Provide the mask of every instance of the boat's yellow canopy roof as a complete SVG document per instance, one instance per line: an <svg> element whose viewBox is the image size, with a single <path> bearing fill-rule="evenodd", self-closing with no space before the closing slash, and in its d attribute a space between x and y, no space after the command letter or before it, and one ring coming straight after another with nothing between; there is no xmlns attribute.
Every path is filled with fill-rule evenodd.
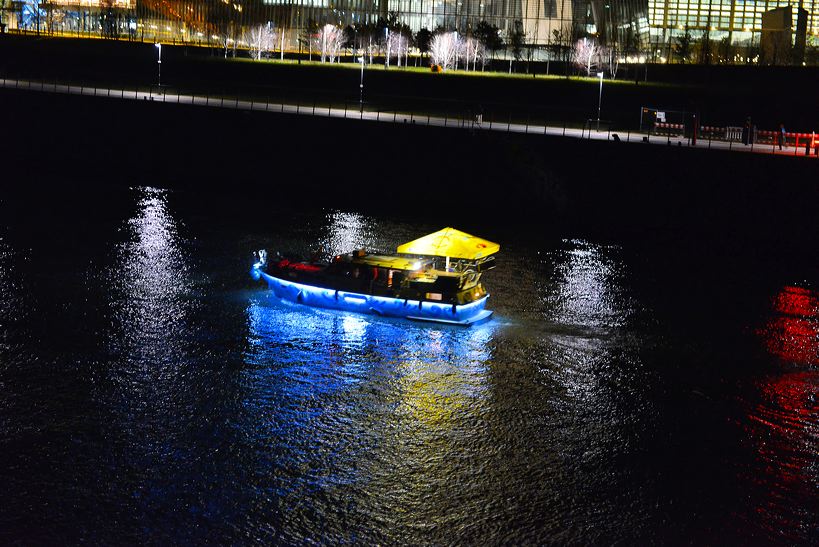
<svg viewBox="0 0 819 547"><path fill-rule="evenodd" d="M500 248L499 244L482 239L450 227L443 229L410 242L400 245L397 249L398 253L407 254L448 257L472 260L483 258L498 252Z"/></svg>

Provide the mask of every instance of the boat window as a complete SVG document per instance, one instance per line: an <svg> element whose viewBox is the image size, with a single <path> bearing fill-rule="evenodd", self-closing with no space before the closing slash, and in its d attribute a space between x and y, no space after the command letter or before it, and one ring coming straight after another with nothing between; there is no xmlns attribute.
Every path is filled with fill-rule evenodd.
<svg viewBox="0 0 819 547"><path fill-rule="evenodd" d="M338 276L353 277L353 269L350 264L346 263L334 263L327 267L328 272Z"/></svg>
<svg viewBox="0 0 819 547"><path fill-rule="evenodd" d="M405 276L404 272L400 270L390 270L391 278L391 286L398 288L402 286L402 281L404 280Z"/></svg>

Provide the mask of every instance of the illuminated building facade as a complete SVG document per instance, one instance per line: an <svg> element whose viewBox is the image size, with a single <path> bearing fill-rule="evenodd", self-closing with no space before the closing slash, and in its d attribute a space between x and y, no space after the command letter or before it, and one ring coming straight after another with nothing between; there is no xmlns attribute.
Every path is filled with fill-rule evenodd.
<svg viewBox="0 0 819 547"><path fill-rule="evenodd" d="M582 36L595 36L603 44L616 47L620 51L641 51L658 61L695 61L711 52L702 48L720 49L759 47L763 32L763 13L792 5L788 0L0 0L0 16L8 29L82 35L93 34L130 39L218 43L220 37L229 33L241 37L244 28L266 22L284 31L286 49L298 48L299 36L312 23L346 25L374 23L393 14L412 30L446 28L468 33L482 21L496 25L507 38L520 20L528 43L544 51L548 45L569 46ZM801 25L810 47L819 37L819 0L805 0L792 9L793 29L797 29L798 13L802 14ZM686 36L700 48L686 59L679 57L679 41Z"/></svg>
<svg viewBox="0 0 819 547"><path fill-rule="evenodd" d="M810 44L819 37L819 0L806 0L795 3L787 0L648 0L648 7L651 42L654 52L670 59L674 56L675 44L688 33L696 43L708 42L712 49L711 54L718 54L720 46L725 49L720 56L726 60L741 60L729 58L733 55L743 57L742 49L758 48L762 39L763 25L763 14L779 8L792 8L792 28L797 29L801 12L804 19L801 26Z"/></svg>
<svg viewBox="0 0 819 547"><path fill-rule="evenodd" d="M0 0L4 8L3 19L9 29L45 32L102 32L106 15L115 18L118 33L162 39L193 40L199 38L210 39L211 35L220 33L220 27L230 25L240 28L267 22L290 33L308 27L310 22L335 24L343 26L375 22L394 14L415 33L422 28L433 30L440 27L466 32L483 20L495 25L507 33L517 21L522 21L528 43L545 45L555 40L555 32L564 37L575 34L575 4L582 3L575 0L280 0Z"/></svg>

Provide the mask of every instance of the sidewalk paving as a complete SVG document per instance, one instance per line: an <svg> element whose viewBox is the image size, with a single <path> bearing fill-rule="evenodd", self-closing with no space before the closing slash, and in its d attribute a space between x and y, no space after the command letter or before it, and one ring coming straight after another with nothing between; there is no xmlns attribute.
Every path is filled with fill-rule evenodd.
<svg viewBox="0 0 819 547"><path fill-rule="evenodd" d="M171 93L152 90L134 90L71 85L12 79L0 79L0 88L26 90L38 92L101 97L124 100L148 101L209 107L349 119L355 119L386 123L412 124L478 130L483 130L584 139L669 146L694 147L688 138L621 131L609 131L505 122L482 121L391 111L387 112L368 109L334 108L330 106L303 105L242 100L238 97L213 97L205 95ZM745 145L741 143L700 139L695 148L722 150L734 152L806 157L805 149L788 146L780 150L777 144L765 144Z"/></svg>

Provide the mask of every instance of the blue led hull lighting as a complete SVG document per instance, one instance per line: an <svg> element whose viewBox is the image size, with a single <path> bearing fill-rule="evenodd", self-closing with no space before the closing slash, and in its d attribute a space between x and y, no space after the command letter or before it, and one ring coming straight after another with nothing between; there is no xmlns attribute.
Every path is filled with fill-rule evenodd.
<svg viewBox="0 0 819 547"><path fill-rule="evenodd" d="M262 265L257 263L252 267L251 276L256 280L264 279L275 296L283 300L309 306L390 317L404 318L412 320L467 326L489 319L493 312L485 307L489 294L471 303L461 305L370 295L313 286L282 279L272 276L262 270Z"/></svg>

